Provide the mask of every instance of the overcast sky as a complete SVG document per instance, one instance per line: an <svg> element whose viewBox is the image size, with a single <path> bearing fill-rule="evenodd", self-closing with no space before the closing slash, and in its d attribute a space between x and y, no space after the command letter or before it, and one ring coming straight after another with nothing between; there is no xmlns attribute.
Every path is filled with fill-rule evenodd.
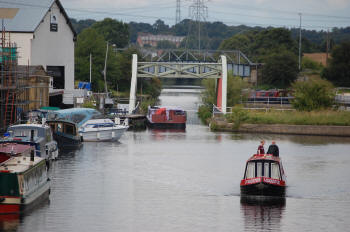
<svg viewBox="0 0 350 232"><path fill-rule="evenodd" d="M238 25L243 24L251 26L257 25L266 27L267 26L299 27L299 17L298 12L302 13L302 26L306 29L326 30L333 27L343 27L350 26L350 0L247 0L243 1L231 0L212 0L204 2L208 9L208 16L205 21L221 21L230 25ZM172 26L175 22L176 0L61 0L62 3L70 17L81 19L93 18L99 20L108 17L114 18L126 22L134 21L139 22L145 22L153 24L155 20L161 19ZM196 0L181 0L181 19L190 18L189 11L189 6Z"/></svg>

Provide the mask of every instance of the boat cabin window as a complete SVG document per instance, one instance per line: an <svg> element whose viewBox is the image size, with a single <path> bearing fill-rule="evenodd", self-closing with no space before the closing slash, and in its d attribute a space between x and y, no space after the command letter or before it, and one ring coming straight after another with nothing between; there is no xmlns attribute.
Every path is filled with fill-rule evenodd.
<svg viewBox="0 0 350 232"><path fill-rule="evenodd" d="M13 137L30 137L31 135L31 130L29 129L19 128L15 128L17 129L13 129L12 133L10 130L10 134L13 134ZM36 130L34 130L34 137L38 137L38 131Z"/></svg>
<svg viewBox="0 0 350 232"><path fill-rule="evenodd" d="M113 123L107 123L102 126L104 127L113 127Z"/></svg>
<svg viewBox="0 0 350 232"><path fill-rule="evenodd" d="M278 179L280 179L280 172L278 163L271 163L271 178Z"/></svg>
<svg viewBox="0 0 350 232"><path fill-rule="evenodd" d="M275 179L281 179L279 164L275 162L259 161L251 161L247 163L247 164L245 176L246 179L258 177L267 177Z"/></svg>
<svg viewBox="0 0 350 232"><path fill-rule="evenodd" d="M271 175L269 174L270 164L268 162L264 162L264 168L263 177L268 177Z"/></svg>
<svg viewBox="0 0 350 232"><path fill-rule="evenodd" d="M65 133L68 134L72 135L75 134L74 130L74 126L69 124L65 124Z"/></svg>
<svg viewBox="0 0 350 232"><path fill-rule="evenodd" d="M254 178L256 177L255 172L255 162L248 162L246 170L246 177L244 178Z"/></svg>
<svg viewBox="0 0 350 232"><path fill-rule="evenodd" d="M177 110L175 112L174 110L174 115L185 115L185 111Z"/></svg>
<svg viewBox="0 0 350 232"><path fill-rule="evenodd" d="M59 132L63 132L63 127L61 123L58 123L57 126L57 131Z"/></svg>

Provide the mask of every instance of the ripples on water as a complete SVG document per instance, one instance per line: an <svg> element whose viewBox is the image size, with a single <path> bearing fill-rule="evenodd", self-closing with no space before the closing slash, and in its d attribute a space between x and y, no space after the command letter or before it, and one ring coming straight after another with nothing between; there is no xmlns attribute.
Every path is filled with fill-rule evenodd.
<svg viewBox="0 0 350 232"><path fill-rule="evenodd" d="M185 131L157 130L149 130L138 132L127 132L118 143L85 143L81 150L67 154L61 154L60 158L54 165L52 172L52 189L49 201L43 203L33 211L21 216L16 215L0 217L0 230L11 231L171 231L333 231L346 231L350 224L347 219L350 214L350 181L346 180L350 172L349 139L330 137L290 136L219 133L210 132L207 127L201 125L194 111L198 105L198 94L185 94L174 93L161 96L162 105L180 106L188 110L189 123ZM242 177L246 160L256 149L260 139L270 140L277 139L288 180L287 198L279 199L245 199L240 197L239 184Z"/></svg>

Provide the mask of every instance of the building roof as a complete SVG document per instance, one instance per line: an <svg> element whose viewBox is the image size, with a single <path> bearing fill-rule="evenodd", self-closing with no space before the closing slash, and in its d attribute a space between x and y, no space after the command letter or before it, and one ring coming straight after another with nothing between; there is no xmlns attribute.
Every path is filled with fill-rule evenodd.
<svg viewBox="0 0 350 232"><path fill-rule="evenodd" d="M22 74L35 75L35 74L46 73L45 68L44 70L43 66L39 65L29 65L31 66L25 65L18 65L16 71Z"/></svg>
<svg viewBox="0 0 350 232"><path fill-rule="evenodd" d="M5 1L0 0L0 8L19 8L17 15L12 19L4 19L4 25L6 31L15 32L34 32L41 22L51 7L56 2L62 13L66 19L75 37L76 33L70 21L68 16L59 0L3 0Z"/></svg>

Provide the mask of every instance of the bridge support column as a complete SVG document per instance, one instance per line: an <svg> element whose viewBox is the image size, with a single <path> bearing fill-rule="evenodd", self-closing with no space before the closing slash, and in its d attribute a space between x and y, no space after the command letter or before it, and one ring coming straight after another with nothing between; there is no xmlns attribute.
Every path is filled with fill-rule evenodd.
<svg viewBox="0 0 350 232"><path fill-rule="evenodd" d="M222 99L222 113L225 114L226 114L227 106L227 61L226 56L221 55L222 71L222 89L222 95L221 93Z"/></svg>
<svg viewBox="0 0 350 232"><path fill-rule="evenodd" d="M136 99L137 81L137 65L138 59L137 54L133 54L132 59L132 70L131 85L130 89L129 106L129 114L133 114L132 113L135 109Z"/></svg>

